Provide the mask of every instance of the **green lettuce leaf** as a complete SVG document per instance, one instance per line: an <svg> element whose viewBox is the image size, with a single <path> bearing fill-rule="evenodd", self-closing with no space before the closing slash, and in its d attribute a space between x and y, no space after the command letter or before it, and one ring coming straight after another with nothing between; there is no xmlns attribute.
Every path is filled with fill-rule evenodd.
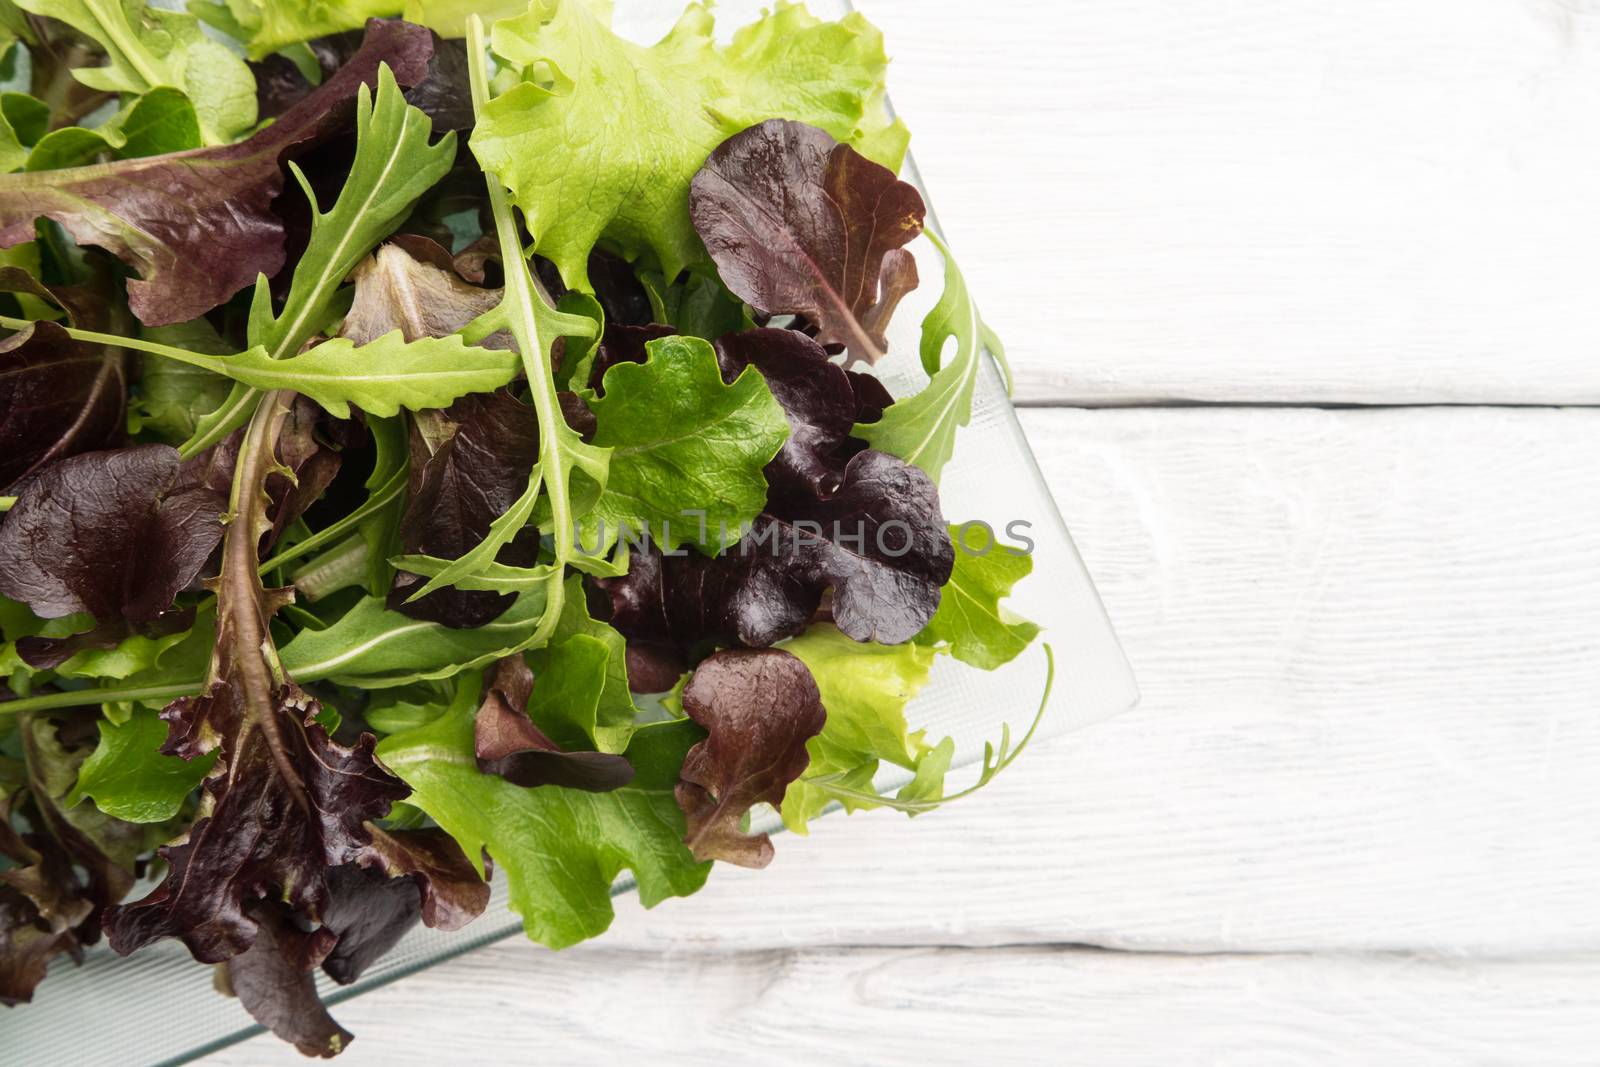
<svg viewBox="0 0 1600 1067"><path fill-rule="evenodd" d="M953 572L942 591L939 609L916 640L923 644L946 645L955 658L985 670L992 670L1012 660L1026 648L1039 632L1039 626L1017 617L1000 604L1016 583L1032 572L1031 556L998 543L986 525L950 525L950 534L957 547Z"/></svg>
<svg viewBox="0 0 1600 1067"><path fill-rule="evenodd" d="M227 378L207 368L168 359L144 360L137 393L130 401L129 426L130 433L146 432L160 440L177 445L193 434L199 419L220 405L228 396L232 384ZM168 326L143 328L140 332L144 339L196 353L224 355L232 351L208 320L202 318Z"/></svg>
<svg viewBox="0 0 1600 1067"><path fill-rule="evenodd" d="M783 411L760 373L747 366L732 384L724 384L712 344L698 338L675 336L648 342L646 363L619 362L605 373L604 395L591 403L598 425L593 444L613 449L609 482L584 521L584 549L597 552L611 545L624 525L635 537L647 529L655 542L670 550L685 544L697 544L711 554L737 541L765 504L767 485L762 470L789 438L789 426ZM684 512L704 512L704 523Z"/></svg>
<svg viewBox="0 0 1600 1067"><path fill-rule="evenodd" d="M73 75L92 89L139 95L163 86L182 90L193 103L201 132L206 144L225 144L253 126L257 120L256 83L247 65L222 44L205 37L195 16L146 5L145 0L14 0L21 9L60 20L102 45L108 58L105 66L75 68Z"/></svg>
<svg viewBox="0 0 1600 1067"><path fill-rule="evenodd" d="M76 784L64 802L69 808L89 797L102 813L131 823L160 823L176 817L186 799L210 771L219 754L216 750L191 760L161 754L159 750L167 736L167 725L153 709L139 708L121 725L103 719L99 725L100 743L80 767Z"/></svg>
<svg viewBox="0 0 1600 1067"><path fill-rule="evenodd" d="M619 752L625 749L639 710L630 692L626 661L626 642L622 635L607 623L593 619L589 613L580 577L567 578L563 608L547 645L526 655L537 679L564 666L580 666L597 655L591 645L570 653L563 646L580 638L598 645L605 650L603 681L592 710L587 705L549 710L549 721L535 714L535 719L551 736L568 748L574 743L593 744L602 751ZM571 736L557 723L559 717L584 736L580 738ZM536 682L534 701L541 701L540 682Z"/></svg>
<svg viewBox="0 0 1600 1067"><path fill-rule="evenodd" d="M686 825L673 794L684 755L704 734L695 724L681 720L649 725L636 731L625 753L636 773L632 783L610 792L594 793L554 786L523 788L478 770L474 753L474 720L479 688L476 678L464 677L449 712L425 726L390 736L378 744L377 758L414 790L408 801L425 812L454 837L481 872L485 850L509 881L511 907L522 916L526 933L534 940L558 949L600 934L612 923L611 885L622 869L632 869L645 907L698 891L709 873L710 863L697 863L682 842Z"/></svg>
<svg viewBox="0 0 1600 1067"><path fill-rule="evenodd" d="M526 78L486 105L470 143L484 168L499 176L526 217L538 251L554 262L569 286L588 290L586 259L602 237L629 258L649 253L668 279L705 257L686 212L688 184L711 151L727 137L764 119L782 116L818 126L876 161L898 170L908 140L903 125L888 117L883 101L884 53L881 34L858 13L837 22L821 22L797 4L780 3L775 11L737 32L727 47L715 43L709 7L691 4L668 35L649 48L633 44L611 32L605 12L580 0L536 0L524 15L496 22L493 31L493 50ZM563 180L569 174L584 174L582 182Z"/></svg>
<svg viewBox="0 0 1600 1067"><path fill-rule="evenodd" d="M809 820L819 814L835 796L808 783L815 776L842 774L858 789L868 790L882 760L913 771L918 776L906 788L923 797L939 790L954 746L928 746L922 731L911 731L905 716L905 707L927 681L934 655L933 650L917 644L889 645L855 642L830 625L817 623L804 634L779 646L804 662L818 685L827 717L822 732L806 744L811 760L804 777L790 784L780 810L787 828L805 834ZM863 800L846 804L850 810L875 806Z"/></svg>
<svg viewBox="0 0 1600 1067"><path fill-rule="evenodd" d="M24 170L44 171L90 164L105 156L120 159L133 159L198 148L204 143L195 106L182 91L163 86L145 93L99 125L92 127L70 126L53 130L39 138L28 154Z"/></svg>

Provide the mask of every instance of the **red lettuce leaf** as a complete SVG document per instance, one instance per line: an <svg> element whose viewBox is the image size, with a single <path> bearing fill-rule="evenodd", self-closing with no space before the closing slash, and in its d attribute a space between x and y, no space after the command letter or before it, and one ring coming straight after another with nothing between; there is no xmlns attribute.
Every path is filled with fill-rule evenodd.
<svg viewBox="0 0 1600 1067"><path fill-rule="evenodd" d="M527 787L550 785L603 793L628 784L634 778L633 768L623 756L590 751L566 751L540 730L525 711L535 686L535 676L521 655L502 657L488 676L485 691L475 721L474 736L477 765L483 773L497 775L516 785Z"/></svg>
<svg viewBox="0 0 1600 1067"><path fill-rule="evenodd" d="M833 496L843 481L845 463L866 445L849 437L859 407L855 388L848 373L828 359L827 353L812 339L794 330L763 328L725 335L714 343L723 379L731 383L746 366L753 366L762 375L785 414L792 432L779 453L763 470L769 485L769 501L781 499L803 507L805 501Z"/></svg>
<svg viewBox="0 0 1600 1067"><path fill-rule="evenodd" d="M248 919L255 931L251 947L227 960L227 987L256 1020L281 1039L294 1045L304 1055L328 1059L342 1051L354 1037L330 1017L315 988L314 968L328 952L330 936L326 930L302 931L282 907L263 902L251 905Z"/></svg>
<svg viewBox="0 0 1600 1067"><path fill-rule="evenodd" d="M138 626L154 625L169 611L177 594L195 582L222 538L232 464L232 452L223 445L185 462L170 446L154 444L74 456L54 463L33 479L0 527L0 594L27 604L36 615L49 619L85 611L101 622L120 620Z"/></svg>
<svg viewBox="0 0 1600 1067"><path fill-rule="evenodd" d="M370 20L362 46L340 70L260 132L237 144L66 169L0 176L0 248L34 239L36 218L47 217L61 224L80 244L103 247L141 275L127 285L129 307L143 324L158 325L190 320L219 305L262 274L275 275L285 262L285 226L271 207L285 180L280 161L293 153L325 141L349 127L359 84L376 85L379 64L387 62L400 84L413 87L427 77L434 39L428 30L396 20Z"/></svg>
<svg viewBox="0 0 1600 1067"><path fill-rule="evenodd" d="M610 623L629 638L686 644L703 639L760 648L802 632L819 606L824 589L832 588L832 612L839 629L855 640L897 644L913 638L933 616L955 559L933 481L922 471L884 453L867 450L848 461L840 487L828 500L773 500L740 542L713 559L695 554L665 556L652 546L632 552L628 574L595 582L610 599Z"/></svg>
<svg viewBox="0 0 1600 1067"><path fill-rule="evenodd" d="M53 460L119 443L123 437L128 384L126 351L75 341L55 322L39 322L0 341L0 492L11 493L18 484ZM87 329L103 329L105 315L96 313L97 302L67 291L51 292L18 267L0 267L0 291L28 293L67 307L72 324Z"/></svg>
<svg viewBox="0 0 1600 1067"><path fill-rule="evenodd" d="M200 962L220 962L245 952L255 940L258 925L249 908L260 899L284 899L295 912L319 920L329 899L327 869L356 861L372 841L366 823L381 817L410 791L373 761L374 737L365 733L352 748L335 743L315 719L321 706L289 681L273 689L269 706L257 707L228 667L204 695L176 699L163 713L170 731L162 753L191 759L208 750L207 739L221 738L222 758L204 788L210 813L196 823L184 841L160 849L170 868L167 878L143 900L114 909L106 918L112 947L124 955L163 937L179 937ZM238 639L219 635L218 652L232 646ZM240 659L260 652L240 642Z"/></svg>
<svg viewBox="0 0 1600 1067"><path fill-rule="evenodd" d="M818 688L805 664L790 653L775 649L719 651L699 664L683 693L683 708L688 717L707 730L708 736L688 751L683 763L675 796L687 819L685 842L697 860L722 860L746 867L765 868L774 854L768 834L747 835L741 828L742 816L758 801L780 806L789 783L800 776L809 763L806 741L820 733L826 720Z"/></svg>
<svg viewBox="0 0 1600 1067"><path fill-rule="evenodd" d="M690 217L729 291L763 312L800 314L816 327L819 343L846 345L850 359L876 363L885 351L884 329L897 302L917 284L914 259L901 248L921 232L926 208L914 188L822 130L797 122L774 118L730 137L713 151L690 185Z"/></svg>
<svg viewBox="0 0 1600 1067"><path fill-rule="evenodd" d="M538 453L537 425L533 409L503 389L493 393L467 395L443 411L418 413L411 434L411 497L400 526L404 552L454 560L482 542L493 522L521 496ZM404 614L458 628L482 627L510 607L515 595L481 590L441 589L408 603L409 593L427 579L401 571L395 575L389 598L390 607ZM537 537L523 537L500 552L502 562L530 565L537 550Z"/></svg>

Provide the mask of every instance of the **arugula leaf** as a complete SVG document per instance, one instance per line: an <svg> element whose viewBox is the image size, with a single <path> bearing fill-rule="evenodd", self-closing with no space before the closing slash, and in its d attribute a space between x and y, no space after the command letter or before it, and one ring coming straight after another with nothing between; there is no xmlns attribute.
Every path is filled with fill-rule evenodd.
<svg viewBox="0 0 1600 1067"><path fill-rule="evenodd" d="M970 421L972 397L985 348L999 361L1009 384L1010 376L1000 341L980 319L961 272L941 239L930 230L927 235L944 256L945 272L943 296L923 321L920 351L923 364L932 379L916 396L897 402L876 421L857 425L853 433L877 449L893 454L926 471L936 481L954 452L957 429ZM941 367L942 353L951 337L956 341L954 357Z"/></svg>
<svg viewBox="0 0 1600 1067"><path fill-rule="evenodd" d="M817 327L818 343L846 345L850 359L876 364L886 352L884 330L896 305L917 283L915 260L903 247L921 232L926 209L916 189L822 130L798 122L772 119L730 137L713 151L690 185L690 216L725 284L738 296L766 314L800 314Z"/></svg>
<svg viewBox="0 0 1600 1067"><path fill-rule="evenodd" d="M470 393L487 392L506 384L516 375L519 365L515 354L466 344L460 336L424 337L408 342L398 329L360 346L345 338L334 337L290 357L276 357L260 346L235 355L216 356L153 344L141 344L140 349L222 375L257 390L292 389L310 398L337 418L349 418L352 403L373 415L390 416L405 408L412 410L442 407Z"/></svg>
<svg viewBox="0 0 1600 1067"><path fill-rule="evenodd" d="M826 775L844 775L869 787L882 760L921 773L928 763L925 779L932 776L939 762L927 763L935 750L924 742L922 731L911 732L905 716L906 705L926 683L935 653L916 644L887 645L852 641L832 625L820 624L780 646L805 664L815 681L828 716L820 734L808 742L809 774L790 785L780 809L788 829L805 834L808 821L818 815L835 796L813 784L812 779ZM919 789L930 788L926 780Z"/></svg>
<svg viewBox="0 0 1600 1067"><path fill-rule="evenodd" d="M167 736L167 726L153 709L135 708L127 721L119 725L104 719L99 724L100 742L79 770L77 780L64 802L69 808L90 797L98 809L108 815L132 823L163 823L177 816L186 798L199 786L215 764L218 753L211 752L189 761L159 752Z"/></svg>
<svg viewBox="0 0 1600 1067"><path fill-rule="evenodd" d="M220 43L206 38L193 15L147 6L144 0L13 0L21 9L60 20L102 45L108 61L104 67L76 68L73 75L86 86L110 92L142 94L166 85L184 91L193 103L206 144L225 144L257 122L255 81L245 63Z"/></svg>
<svg viewBox="0 0 1600 1067"><path fill-rule="evenodd" d="M727 47L715 44L710 9L692 3L666 37L649 48L635 45L613 34L603 13L580 0L538 0L523 15L494 23L493 50L525 78L485 106L470 143L483 168L502 179L527 220L537 251L553 261L568 285L588 291L587 258L602 237L630 259L648 252L668 279L704 258L686 211L688 183L711 151L730 135L766 118L781 115L810 123L859 148L869 157L897 169L905 149L905 128L886 116L881 82L887 61L879 32L857 13L835 23L818 22L797 4L786 4L737 33ZM582 183L553 179L568 172L586 175Z"/></svg>
<svg viewBox="0 0 1600 1067"><path fill-rule="evenodd" d="M609 451L587 443L566 423L549 355L557 337L591 337L596 330L593 318L558 311L532 276L504 188L493 173L486 173L486 187L506 280L503 302L496 310L480 318L470 335L485 336L497 329L509 330L521 355L539 430L538 460L531 468L523 495L494 521L481 543L435 573L411 597L416 598L494 567L499 550L518 536L531 519L543 495L552 534L552 565L526 571L524 576L539 582L544 588L545 616L524 647L534 647L546 640L559 619L565 594L562 578L564 565L577 562L572 480L580 470L591 486L602 491L609 471ZM490 103L481 24L475 17L469 24L469 61L474 108L480 120Z"/></svg>
<svg viewBox="0 0 1600 1067"><path fill-rule="evenodd" d="M414 619L386 607L383 598L364 597L339 618L320 630L304 629L282 647L279 657L286 671L309 682L329 678L346 685L379 688L406 684L414 681L448 677L490 663L523 644L540 623L546 607L540 589L521 594L510 608L491 622L472 629L458 629L435 622Z"/></svg>
<svg viewBox="0 0 1600 1067"><path fill-rule="evenodd" d="M767 486L761 471L789 438L789 425L761 374L747 368L725 385L712 346L699 338L669 337L648 342L646 363L619 362L604 373L605 394L591 403L597 423L593 444L612 450L612 467L606 487L583 523L586 550L608 549L623 528L637 535L645 531L668 550L691 543L711 552L737 540L764 505Z"/></svg>
<svg viewBox="0 0 1600 1067"><path fill-rule="evenodd" d="M672 793L685 755L702 732L686 720L653 724L637 730L625 754L636 773L632 783L607 793L591 793L554 786L526 789L478 771L474 749L474 716L479 690L475 679L465 676L447 713L429 724L382 740L377 757L414 790L409 799L452 835L471 859L486 851L508 878L511 907L522 916L525 930L532 939L558 949L604 932L614 915L609 890L623 868L632 869L645 907L695 892L704 883L711 865L696 862L682 842L686 824Z"/></svg>
<svg viewBox="0 0 1600 1067"><path fill-rule="evenodd" d="M951 577L942 590L940 606L926 628L915 638L919 643L947 645L953 657L985 670L994 670L1019 655L1040 631L1038 626L1012 614L1000 604L1017 582L1032 572L1031 556L996 542L991 530L981 524L950 526L950 536L959 544Z"/></svg>

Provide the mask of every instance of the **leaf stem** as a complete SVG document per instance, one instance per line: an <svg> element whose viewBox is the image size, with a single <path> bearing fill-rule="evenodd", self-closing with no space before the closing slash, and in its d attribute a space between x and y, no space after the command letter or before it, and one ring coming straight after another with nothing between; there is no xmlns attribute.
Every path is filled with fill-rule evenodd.
<svg viewBox="0 0 1600 1067"><path fill-rule="evenodd" d="M537 644L547 639L561 613L564 598L563 565L574 555L574 535L564 451L559 429L565 426L547 353L550 344L541 336L534 301L548 301L548 296L531 275L505 189L493 172L485 170L486 187L505 274L504 304L509 327L521 354L538 424L540 449L538 467L552 513L555 565L548 583L545 613L532 639ZM482 20L474 13L467 22L470 86L475 122L482 122L482 108L489 98L486 52Z"/></svg>

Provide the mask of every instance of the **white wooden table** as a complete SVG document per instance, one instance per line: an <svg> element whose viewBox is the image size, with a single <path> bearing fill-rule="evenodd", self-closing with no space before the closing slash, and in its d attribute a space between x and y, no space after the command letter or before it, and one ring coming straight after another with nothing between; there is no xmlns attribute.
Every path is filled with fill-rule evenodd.
<svg viewBox="0 0 1600 1067"><path fill-rule="evenodd" d="M1592 0L1005 0L861 0L897 55L891 86L951 243L1013 356L1026 427L1141 680L1144 704L1120 719L1040 747L979 796L909 824L887 813L824 820L810 839L786 839L766 872L720 871L701 894L646 913L627 900L607 938L559 955L510 941L364 996L335 1013L359 1037L343 1063L567 1062L957 1063L1596 1063L1600 1050L1600 413L1580 407L1600 400L1600 4ZM215 1065L298 1063L269 1037L213 1056Z"/></svg>

